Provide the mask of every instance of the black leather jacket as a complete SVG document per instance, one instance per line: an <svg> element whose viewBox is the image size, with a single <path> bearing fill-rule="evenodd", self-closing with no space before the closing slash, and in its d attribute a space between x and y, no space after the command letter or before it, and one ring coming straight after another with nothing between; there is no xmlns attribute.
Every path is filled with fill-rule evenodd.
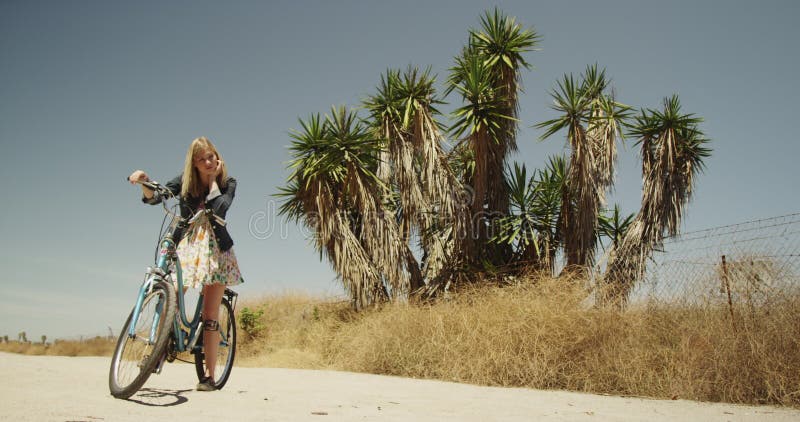
<svg viewBox="0 0 800 422"><path fill-rule="evenodd" d="M198 209L201 203L205 202L205 208L213 210L214 214L224 219L234 197L237 183L235 178L228 177L225 188L220 187L220 195L210 200L205 200L205 198L196 198L192 197L186 198L180 197L180 203L181 217L188 220ZM213 217L210 220L220 251L228 251L233 245L233 241L225 226L221 225ZM181 188L182 175L179 175L164 185L176 196L180 196ZM156 193L151 199L142 197L142 202L153 205L158 204L162 202L162 198ZM183 236L183 229L178 227L173 234L173 238L177 246Z"/></svg>

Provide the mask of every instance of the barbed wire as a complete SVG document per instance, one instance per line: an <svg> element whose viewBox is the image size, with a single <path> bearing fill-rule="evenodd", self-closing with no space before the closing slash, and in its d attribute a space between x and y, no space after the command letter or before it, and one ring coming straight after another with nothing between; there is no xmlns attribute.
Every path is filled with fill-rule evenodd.
<svg viewBox="0 0 800 422"><path fill-rule="evenodd" d="M706 232L710 232L744 226L750 224L758 224L764 227L771 227L767 222L775 221L781 219L795 219L796 221L800 221L800 213L793 213L784 215L771 217L726 225L711 228L685 232L669 238L667 239L679 239L700 234ZM784 224L790 224L795 221L791 221Z"/></svg>
<svg viewBox="0 0 800 422"><path fill-rule="evenodd" d="M800 294L800 217L800 213L795 213L684 233L665 240L660 251L655 252L648 263L644 279L640 281L630 293L629 301L634 302L657 300L664 302L698 304L729 303L731 307L736 303L746 303L751 306L768 303L783 296Z"/></svg>

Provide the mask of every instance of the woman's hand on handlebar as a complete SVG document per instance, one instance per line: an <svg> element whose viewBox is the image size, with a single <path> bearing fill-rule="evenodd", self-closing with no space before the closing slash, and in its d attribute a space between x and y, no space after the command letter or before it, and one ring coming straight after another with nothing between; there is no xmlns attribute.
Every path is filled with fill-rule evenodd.
<svg viewBox="0 0 800 422"><path fill-rule="evenodd" d="M128 177L128 181L132 184L136 184L138 182L145 182L150 180L149 176L143 171L141 170L136 170Z"/></svg>
<svg viewBox="0 0 800 422"><path fill-rule="evenodd" d="M144 197L149 199L154 196L154 191L141 182L146 182L151 181L149 177L144 171L140 170L136 170L128 177L128 181L132 184L140 183L140 184Z"/></svg>

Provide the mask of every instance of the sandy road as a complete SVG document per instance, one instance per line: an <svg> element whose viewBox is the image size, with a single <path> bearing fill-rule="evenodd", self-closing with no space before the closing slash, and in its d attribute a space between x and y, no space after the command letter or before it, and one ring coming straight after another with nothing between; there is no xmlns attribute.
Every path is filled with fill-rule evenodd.
<svg viewBox="0 0 800 422"><path fill-rule="evenodd" d="M118 400L110 396L107 385L108 358L39 357L0 353L0 370L4 377L0 387L0 420L19 421L127 421L174 420L255 421L549 421L800 421L800 410L769 407L754 407L684 401L665 401L603 396L565 392L485 387L442 382L340 372L260 368L236 368L225 390L209 393L193 391L196 380L193 365L175 363L166 366L162 374L152 376L143 389L129 400Z"/></svg>

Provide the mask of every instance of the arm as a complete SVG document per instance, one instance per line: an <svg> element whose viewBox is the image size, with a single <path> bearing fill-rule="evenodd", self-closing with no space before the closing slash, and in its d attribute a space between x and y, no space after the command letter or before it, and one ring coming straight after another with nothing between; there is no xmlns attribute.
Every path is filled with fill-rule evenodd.
<svg viewBox="0 0 800 422"><path fill-rule="evenodd" d="M155 195L154 192L142 186L143 192L142 202L152 205L155 205L161 203L163 199L160 195ZM181 191L182 176L178 175L166 183L165 187L169 189L171 193L175 196L179 195ZM149 191L150 195L149 198L145 191Z"/></svg>
<svg viewBox="0 0 800 422"><path fill-rule="evenodd" d="M149 176L144 171L140 170L136 170L128 177L128 181L132 184L136 184L138 182L146 182L150 180ZM143 196L142 198L143 202L147 202L147 201L152 199L154 195L154 191L143 185L140 185L142 192Z"/></svg>
<svg viewBox="0 0 800 422"><path fill-rule="evenodd" d="M229 208L234 198L237 185L237 182L235 178L229 177L227 180L227 185L224 193L220 193L217 197L213 195L216 182L213 183L211 187L211 192L206 200L206 207L213 210L214 214L224 219ZM219 191L218 186L216 191Z"/></svg>

